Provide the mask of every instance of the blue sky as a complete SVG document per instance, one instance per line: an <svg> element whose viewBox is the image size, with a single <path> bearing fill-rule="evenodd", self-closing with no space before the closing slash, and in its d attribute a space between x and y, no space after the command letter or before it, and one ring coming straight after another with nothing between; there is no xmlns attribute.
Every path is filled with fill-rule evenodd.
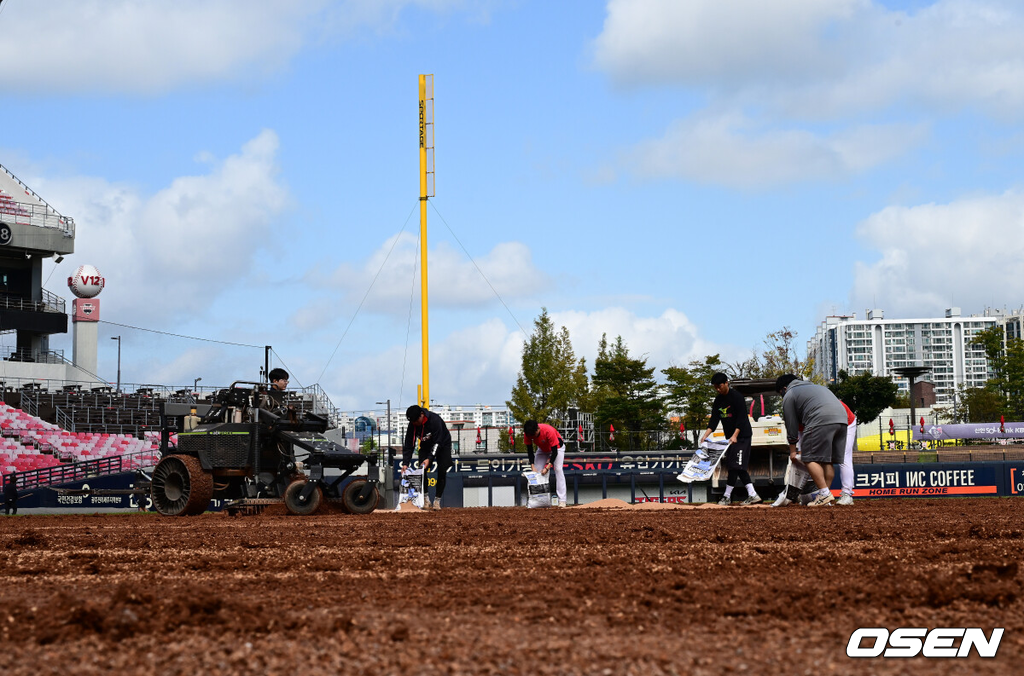
<svg viewBox="0 0 1024 676"><path fill-rule="evenodd" d="M623 336L632 351L660 369L717 352L730 361L744 357L771 331L790 325L802 345L825 315L885 308L887 318L932 316L955 304L967 314L1024 303L1024 199L1019 172L1024 146L1024 6L1007 0L874 1L866 0L632 0L540 2L525 0L315 0L283 1L2 0L0 92L5 132L0 139L0 161L77 224L77 253L57 266L45 287L70 297L63 282L77 264L95 264L107 278L102 315L109 321L224 341L273 346L300 386L320 382L342 409L371 409L375 401L411 404L420 378L418 292L413 286L418 227L417 74L435 74L436 194L430 209L431 395L439 403L502 403L518 371L522 341L543 306L569 330L578 354L593 358L601 333ZM105 337L122 334L124 381L217 384L256 376L263 350L192 341L101 324L100 373L114 379L117 347ZM378 270L380 275L347 333L346 329Z"/></svg>

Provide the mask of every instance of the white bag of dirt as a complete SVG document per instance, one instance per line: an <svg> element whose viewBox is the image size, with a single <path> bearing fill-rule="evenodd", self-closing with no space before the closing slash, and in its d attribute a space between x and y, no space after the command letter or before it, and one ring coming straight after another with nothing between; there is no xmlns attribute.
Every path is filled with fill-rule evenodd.
<svg viewBox="0 0 1024 676"><path fill-rule="evenodd" d="M534 471L522 472L527 481L527 508L539 508L550 507L558 500L552 494L550 484L550 477Z"/></svg>
<svg viewBox="0 0 1024 676"><path fill-rule="evenodd" d="M419 509L423 509L425 503L423 489L423 470L422 469L409 470L404 473L401 478L398 504L395 511L399 511L403 503L409 502Z"/></svg>

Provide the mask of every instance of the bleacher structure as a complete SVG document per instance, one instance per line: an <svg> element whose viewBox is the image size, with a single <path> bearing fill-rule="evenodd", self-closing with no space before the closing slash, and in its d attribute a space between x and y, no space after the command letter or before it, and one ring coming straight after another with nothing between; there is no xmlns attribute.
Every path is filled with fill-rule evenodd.
<svg viewBox="0 0 1024 676"><path fill-rule="evenodd" d="M162 396L147 388L131 393L116 393L110 388L98 388L93 392L70 384L56 393L30 387L2 392L4 401L18 406L26 412L75 433L112 433L136 436L158 430L160 422L160 405L165 401L193 401L185 395Z"/></svg>
<svg viewBox="0 0 1024 676"><path fill-rule="evenodd" d="M23 488L67 482L86 477L130 471L155 465L159 460L159 436L152 433L139 438L130 435L95 432L72 432L0 402L0 472L6 477L13 472L18 472L18 485Z"/></svg>
<svg viewBox="0 0 1024 676"><path fill-rule="evenodd" d="M161 405L166 402L183 403L211 403L215 389L200 394L184 388L179 389L163 386L138 386L132 391L116 392L110 387L85 388L75 384L66 384L56 391L47 390L37 383L29 382L18 388L0 387L0 400L41 419L75 433L93 432L112 433L140 436L159 431ZM283 403L294 407L299 414L309 411L327 416L332 427L342 426L344 417L318 391L290 391L285 393Z"/></svg>
<svg viewBox="0 0 1024 676"><path fill-rule="evenodd" d="M18 388L0 386L0 473L7 475L12 471L32 473L19 478L19 485L29 487L75 480L79 478L152 467L159 461L160 413L164 402L189 403L211 403L213 391L200 395L185 388L176 389L164 386L138 386L131 392L117 392L108 386L88 389L76 384L64 384L56 391L50 391L40 384L29 382ZM294 407L300 415L306 411L327 415L332 424L337 425L341 415L318 388L286 392L282 403Z"/></svg>

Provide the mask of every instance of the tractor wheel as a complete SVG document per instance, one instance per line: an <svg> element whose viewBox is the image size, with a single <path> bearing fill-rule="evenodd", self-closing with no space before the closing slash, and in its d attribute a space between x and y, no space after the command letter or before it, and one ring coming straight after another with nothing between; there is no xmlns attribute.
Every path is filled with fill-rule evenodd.
<svg viewBox="0 0 1024 676"><path fill-rule="evenodd" d="M344 507L349 513L356 514L368 514L372 512L377 508L380 497L379 491L376 486L372 486L369 496L360 500L360 493L367 484L367 480L363 479L355 479L345 486L342 493L342 502Z"/></svg>
<svg viewBox="0 0 1024 676"><path fill-rule="evenodd" d="M213 494L213 483L212 476L203 470L197 457L183 455L170 455L163 458L154 469L152 481L151 494L152 500L157 512L165 516L177 516L201 514L207 509Z"/></svg>
<svg viewBox="0 0 1024 676"><path fill-rule="evenodd" d="M301 498L301 494L307 483L307 479L296 479L289 484L284 493L284 503L289 512L295 515L303 516L312 514L320 507L323 497L323 493L321 487L317 485L307 499L303 501Z"/></svg>

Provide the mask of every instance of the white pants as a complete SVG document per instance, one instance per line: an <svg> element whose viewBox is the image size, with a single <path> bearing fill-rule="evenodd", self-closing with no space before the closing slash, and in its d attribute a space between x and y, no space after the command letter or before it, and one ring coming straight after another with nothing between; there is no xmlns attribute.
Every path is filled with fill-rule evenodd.
<svg viewBox="0 0 1024 676"><path fill-rule="evenodd" d="M854 483L853 453L856 445L857 431L857 420L855 419L848 427L845 447L844 462L839 468L841 484L841 493L853 496Z"/></svg>
<svg viewBox="0 0 1024 676"><path fill-rule="evenodd" d="M534 470L539 473L543 470L546 464L550 461L553 465L553 471L555 475L556 483L556 493L560 504L566 504L566 483L563 469L565 449L564 445L555 450L554 459L550 459L549 452L543 451L538 448L535 454Z"/></svg>

